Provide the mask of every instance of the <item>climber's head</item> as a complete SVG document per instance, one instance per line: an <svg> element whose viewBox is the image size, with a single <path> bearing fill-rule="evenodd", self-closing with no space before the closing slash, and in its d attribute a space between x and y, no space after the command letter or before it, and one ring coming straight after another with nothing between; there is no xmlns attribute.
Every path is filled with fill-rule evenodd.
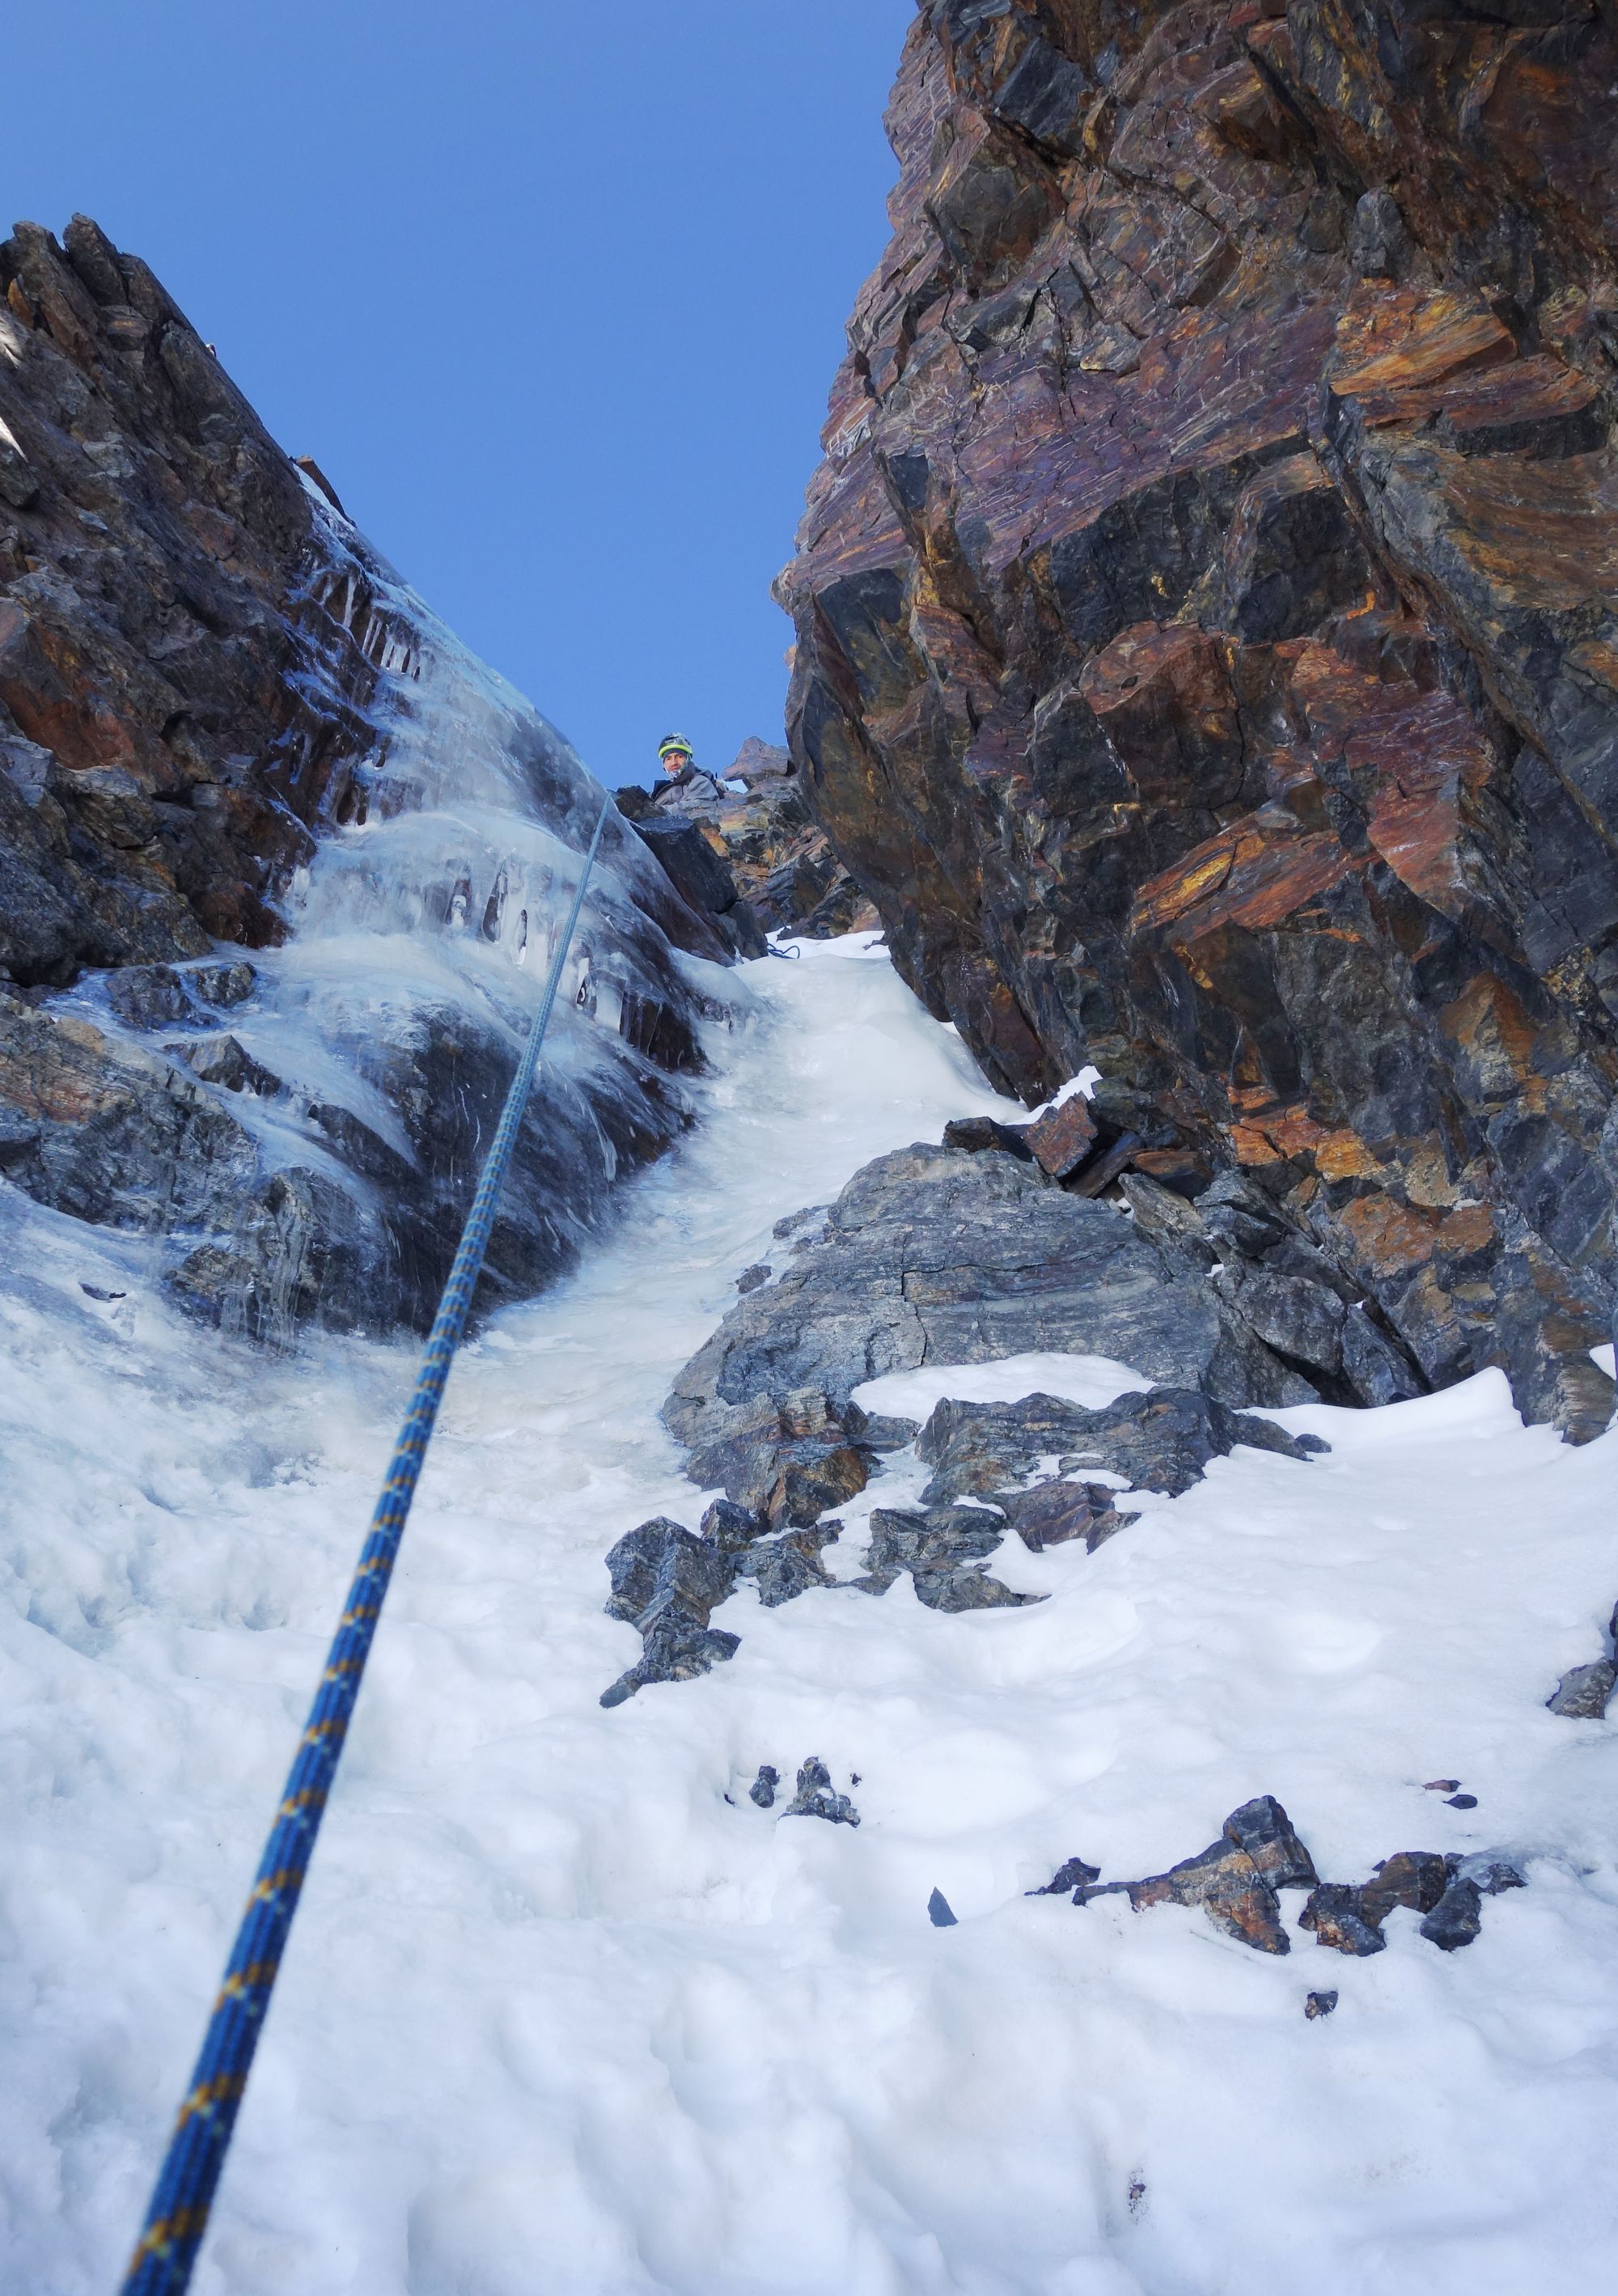
<svg viewBox="0 0 1618 2296"><path fill-rule="evenodd" d="M691 744L683 734L672 734L662 738L658 746L658 756L664 771L671 775L677 775L693 761Z"/></svg>

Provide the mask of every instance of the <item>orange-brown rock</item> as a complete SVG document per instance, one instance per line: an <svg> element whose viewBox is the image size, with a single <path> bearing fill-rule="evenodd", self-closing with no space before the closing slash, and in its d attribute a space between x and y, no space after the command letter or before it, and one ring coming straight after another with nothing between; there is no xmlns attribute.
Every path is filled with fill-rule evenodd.
<svg viewBox="0 0 1618 2296"><path fill-rule="evenodd" d="M963 1033L993 1080L1034 1103L1092 1061L1103 1144L1135 1135L1142 1168L1192 1191L1222 1168L1242 1167L1433 1384L1503 1364L1524 1408L1585 1437L1605 1423L1613 1393L1588 1353L1611 1330L1614 1268L1612 1102L1618 1072L1618 17L1598 0L1492 11L1230 0L924 0L908 41L888 123L899 165L891 247L858 300L784 601L798 627L788 734L811 806L882 917L904 977Z"/></svg>

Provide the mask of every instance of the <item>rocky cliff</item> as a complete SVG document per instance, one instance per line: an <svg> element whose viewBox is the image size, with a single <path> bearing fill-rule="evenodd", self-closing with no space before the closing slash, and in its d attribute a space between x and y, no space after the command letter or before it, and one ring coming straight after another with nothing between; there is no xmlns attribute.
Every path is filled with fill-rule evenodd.
<svg viewBox="0 0 1618 2296"><path fill-rule="evenodd" d="M62 239L25 223L0 248L0 1171L54 1210L147 1235L176 1295L203 1316L271 1338L307 1322L376 1328L429 1318L603 793L561 736L456 643L275 441L150 270L77 217ZM701 1065L698 1025L721 1007L722 934L681 898L635 832L614 815L566 984L566 999L489 1258L492 1292L529 1290L567 1262L614 1178L661 1151L688 1119L679 1077Z"/></svg>
<svg viewBox="0 0 1618 2296"><path fill-rule="evenodd" d="M1094 1149L1195 1197L1216 1172L1242 1172L1285 1229L1433 1386L1500 1363L1524 1409L1582 1438L1606 1422L1613 1390L1588 1353L1611 1329L1614 1097L1618 1065L1618 459L1611 447L1618 338L1618 13L1606 0L1505 0L1484 9L1279 0L926 0L908 40L888 124L900 166L891 247L858 302L795 559L779 586L798 630L788 734L813 809L885 922L899 967L935 1013L955 1021L991 1078L1034 1103L1088 1061L1102 1070Z"/></svg>

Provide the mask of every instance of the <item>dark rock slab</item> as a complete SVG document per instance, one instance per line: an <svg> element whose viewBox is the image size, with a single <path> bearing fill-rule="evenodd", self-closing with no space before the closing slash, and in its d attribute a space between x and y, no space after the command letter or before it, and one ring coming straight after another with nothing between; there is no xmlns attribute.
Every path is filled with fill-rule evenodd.
<svg viewBox="0 0 1618 2296"><path fill-rule="evenodd" d="M1435 1908L1450 1882L1450 1871L1446 1859L1437 1853L1401 1852L1376 1866L1371 1880L1359 1886L1360 1906L1366 1919L1379 1928L1395 1906L1407 1907L1425 1915Z"/></svg>
<svg viewBox="0 0 1618 2296"><path fill-rule="evenodd" d="M1138 1912L1165 1902L1202 1908L1218 1929L1255 1949L1280 1956L1291 1950L1274 1890L1247 1855L1223 1838L1207 1849L1160 1874L1126 1887L1130 1904Z"/></svg>
<svg viewBox="0 0 1618 2296"><path fill-rule="evenodd" d="M840 1414L844 1430L861 1450L883 1453L903 1449L913 1444L920 1431L920 1423L899 1416L869 1414L852 1403Z"/></svg>
<svg viewBox="0 0 1618 2296"><path fill-rule="evenodd" d="M1011 1404L942 1402L936 1406L917 1440L917 1455L935 1471L923 1495L924 1505L940 1505L969 1495L989 1495L1035 1467L1041 1458L1055 1455L1064 1474L1080 1474L1088 1466L1127 1476L1129 1487L1179 1495L1200 1479L1210 1459L1244 1444L1302 1461L1325 1447L1316 1437L1291 1436L1270 1422L1236 1412L1192 1390L1169 1387L1127 1395L1095 1410L1042 1394Z"/></svg>
<svg viewBox="0 0 1618 2296"><path fill-rule="evenodd" d="M941 1891L935 1887L930 1896L927 1910L932 1925L940 1928L957 1925L958 1919Z"/></svg>

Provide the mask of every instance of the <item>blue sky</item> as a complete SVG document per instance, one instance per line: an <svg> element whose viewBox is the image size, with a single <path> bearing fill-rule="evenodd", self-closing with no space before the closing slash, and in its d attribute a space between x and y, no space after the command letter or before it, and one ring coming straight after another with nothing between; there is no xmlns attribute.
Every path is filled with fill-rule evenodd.
<svg viewBox="0 0 1618 2296"><path fill-rule="evenodd" d="M789 551L850 308L887 234L883 203L895 173L880 120L915 0L35 0L7 24L7 213L58 229L80 208L153 266L290 452L315 455L362 526L455 627L563 727L608 783L648 778L656 736L677 725L715 762L752 731L778 740L790 627L768 594Z"/></svg>

